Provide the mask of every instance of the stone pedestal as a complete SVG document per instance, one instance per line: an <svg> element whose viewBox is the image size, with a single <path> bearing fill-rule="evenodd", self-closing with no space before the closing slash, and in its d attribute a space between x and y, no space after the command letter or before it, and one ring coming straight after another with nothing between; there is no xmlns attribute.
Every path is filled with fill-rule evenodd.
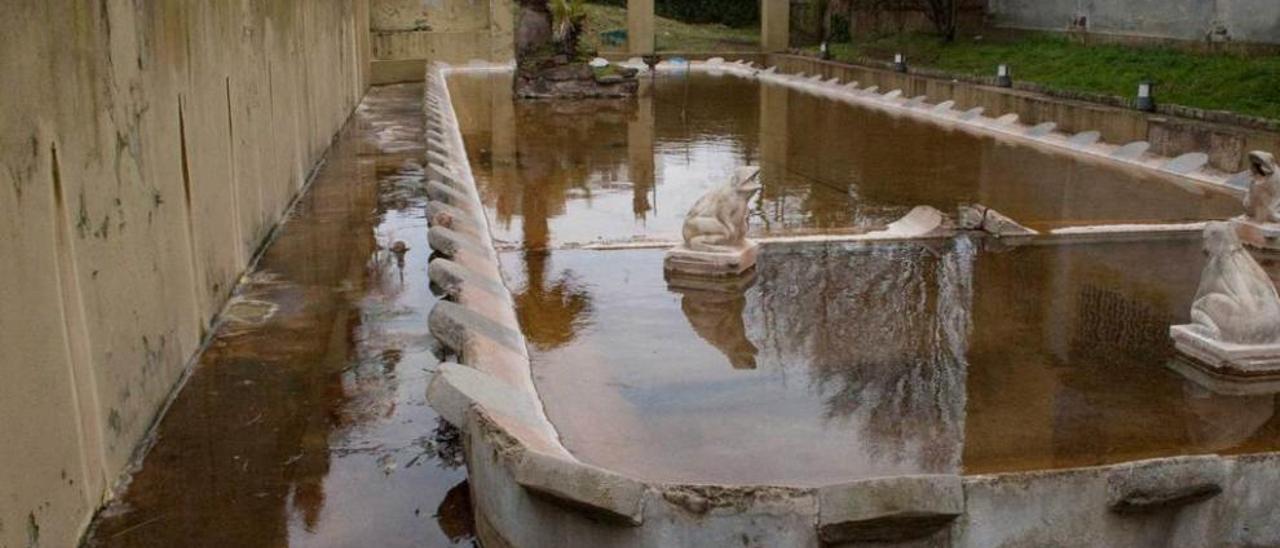
<svg viewBox="0 0 1280 548"><path fill-rule="evenodd" d="M750 269L739 275L711 277L704 275L689 274L679 271L674 271L668 268L663 274L670 291L684 295L691 292L722 295L735 295L740 296L754 284L756 279L756 273Z"/></svg>
<svg viewBox="0 0 1280 548"><path fill-rule="evenodd" d="M664 262L664 269L668 278L696 276L709 277L730 277L737 276L753 268L756 262L758 247L756 242L746 240L745 245L739 250L731 252L708 252L691 250L683 244L667 252Z"/></svg>
<svg viewBox="0 0 1280 548"><path fill-rule="evenodd" d="M1203 335L1191 325L1171 326L1170 334L1178 351L1203 370L1215 375L1262 381L1273 381L1280 380L1280 344L1260 345L1241 345L1217 341Z"/></svg>
<svg viewBox="0 0 1280 548"><path fill-rule="evenodd" d="M1230 220L1242 243L1253 248L1274 253L1280 253L1280 224L1274 223L1259 223L1247 217L1242 216Z"/></svg>

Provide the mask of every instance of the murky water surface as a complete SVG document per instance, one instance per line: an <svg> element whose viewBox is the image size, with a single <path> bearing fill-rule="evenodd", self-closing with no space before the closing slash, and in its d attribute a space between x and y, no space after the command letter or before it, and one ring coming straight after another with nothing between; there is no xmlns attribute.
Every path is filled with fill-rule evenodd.
<svg viewBox="0 0 1280 548"><path fill-rule="evenodd" d="M653 480L704 482L761 482L808 485L895 474L958 472L969 474L1093 465L1175 454L1248 452L1280 449L1280 427L1274 395L1239 397L1214 394L1165 367L1173 353L1167 326L1185 322L1203 263L1197 240L1041 246L979 251L980 245L963 239L928 244L769 246L748 283L712 284L663 279L661 250L505 252L504 269L517 294L523 326L530 341L538 389L567 446L585 461Z"/></svg>
<svg viewBox="0 0 1280 548"><path fill-rule="evenodd" d="M156 443L122 497L104 510L87 539L87 545L120 547L430 546L472 545L470 500L456 431L445 426L424 401L429 371L437 366L434 342L426 328L426 315L436 298L429 291L422 167L420 85L374 88L330 152L316 180L240 292L188 382L161 423Z"/></svg>
<svg viewBox="0 0 1280 548"><path fill-rule="evenodd" d="M695 74L646 80L639 101L580 101L569 103L512 103L509 75L455 75L450 85L480 189L488 204L498 242L533 248L648 239L676 240L685 211L709 188L727 181L732 170L745 163L762 165L764 188L752 211L752 231L757 234L860 232L883 227L919 204L952 213L960 203L984 203L1037 230L1088 224L1141 223L1226 218L1240 213L1239 199L1220 192L1180 186L1144 173L1100 165L977 136L736 77Z"/></svg>

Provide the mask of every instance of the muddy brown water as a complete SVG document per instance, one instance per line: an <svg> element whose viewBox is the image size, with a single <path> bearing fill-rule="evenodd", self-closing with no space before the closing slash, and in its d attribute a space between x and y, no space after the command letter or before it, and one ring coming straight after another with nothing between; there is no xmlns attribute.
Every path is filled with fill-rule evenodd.
<svg viewBox="0 0 1280 548"><path fill-rule="evenodd" d="M930 205L950 214L961 203L984 203L1035 229L1096 224L1169 222L1227 218L1240 213L1240 199L1220 191L1177 184L1138 170L1106 166L868 109L738 77L696 74L645 79L639 101L581 101L570 103L512 103L508 75L454 75L450 85L475 173L500 243L536 248L649 239L676 240L685 211L709 188L727 181L732 170L742 164L761 165L764 188L750 215L754 234L860 232L883 227L918 205Z"/></svg>
<svg viewBox="0 0 1280 548"><path fill-rule="evenodd" d="M1280 427L1274 395L1238 397L1212 393L1165 367L1174 354L1167 326L1185 322L1204 262L1196 239L981 250L984 244L964 239L924 244L769 245L761 257L754 280L716 285L663 280L661 250L559 250L548 253L504 253L504 264L531 347L538 390L567 447L585 461L656 481L739 482L811 485L898 474L935 473L973 474L1088 466L1177 454L1257 452L1280 449Z"/></svg>
<svg viewBox="0 0 1280 548"><path fill-rule="evenodd" d="M436 346L426 328L426 315L437 298L429 291L421 132L420 85L373 88L329 152L322 169L241 290L208 348L199 358L192 375L159 426L155 444L121 497L99 515L86 539L86 546L118 547L428 546L472 546L469 495L456 431L446 427L424 401L429 371L437 367ZM403 255L390 250L398 240L408 245Z"/></svg>
<svg viewBox="0 0 1280 548"><path fill-rule="evenodd" d="M920 244L770 245L751 279L721 284L663 279L661 250L582 250L580 244L677 239L684 214L696 199L741 164L761 164L764 186L749 219L754 235L861 232L882 227L922 203L950 212L963 203L982 202L1036 229L1096 224L1175 222L1229 217L1240 212L1240 200L1226 193L977 136L748 80L697 74L647 79L639 101L514 104L506 75L454 76L451 87L472 165L486 206L534 363L535 382L566 446L586 462L656 481L811 485L895 474L1004 472L1094 465L1173 454L1273 450L1280 435L1273 396L1233 397L1213 394L1165 367L1173 355L1167 326L1185 321L1203 262L1196 238L1004 249L970 238Z"/></svg>

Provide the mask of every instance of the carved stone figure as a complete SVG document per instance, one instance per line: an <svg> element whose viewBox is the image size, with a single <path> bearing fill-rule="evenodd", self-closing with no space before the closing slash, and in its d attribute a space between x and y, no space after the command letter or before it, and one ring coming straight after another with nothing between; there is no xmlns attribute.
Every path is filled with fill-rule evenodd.
<svg viewBox="0 0 1280 548"><path fill-rule="evenodd" d="M1214 341L1242 345L1257 345L1280 344L1280 296L1267 274L1242 246L1234 229L1226 223L1210 223L1205 230L1205 250L1209 257L1191 312L1193 329Z"/></svg>
<svg viewBox="0 0 1280 548"><path fill-rule="evenodd" d="M1269 153L1260 151L1254 151L1249 154L1250 169L1253 175L1253 179L1245 199L1246 215L1251 221L1258 223L1280 223L1280 173L1277 169L1277 164L1273 155Z"/></svg>
<svg viewBox="0 0 1280 548"><path fill-rule="evenodd" d="M682 231L684 243L668 252L665 263L665 271L700 276L732 276L740 274L755 266L757 244L746 238L748 205L752 196L761 189L758 166L738 168L729 182L708 192L695 203L686 216Z"/></svg>
<svg viewBox="0 0 1280 548"><path fill-rule="evenodd" d="M739 250L746 246L747 218L747 205L752 196L761 189L758 167L744 167L736 170L731 180L726 184L712 190L699 199L688 212L683 227L683 237L688 248L695 251L719 252Z"/></svg>

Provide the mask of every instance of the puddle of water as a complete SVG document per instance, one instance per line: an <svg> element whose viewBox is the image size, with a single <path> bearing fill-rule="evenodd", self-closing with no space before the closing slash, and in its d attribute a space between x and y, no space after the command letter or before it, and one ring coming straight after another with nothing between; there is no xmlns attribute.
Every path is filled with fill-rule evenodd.
<svg viewBox="0 0 1280 548"><path fill-rule="evenodd" d="M733 77L696 74L646 80L639 101L513 104L508 75L452 75L450 83L473 168L499 241L538 249L594 242L678 238L682 218L694 201L712 186L727 181L733 169L747 162L762 165L764 188L751 213L754 234L859 232L882 227L918 205L929 205L950 213L961 203L982 202L1037 230L1076 225L1189 221L1238 215L1239 199L1218 191L1192 192L1148 174L1099 165L862 108L776 86Z"/></svg>
<svg viewBox="0 0 1280 548"><path fill-rule="evenodd" d="M420 85L374 88L329 153L326 164L245 285L230 312L245 313L252 321L224 323L159 427L157 441L123 495L99 515L85 543L90 546L356 546L374 541L377 546L471 546L473 537L460 441L425 403L428 373L438 365L435 344L426 328L427 313L436 299L429 290L422 168Z"/></svg>
<svg viewBox="0 0 1280 548"><path fill-rule="evenodd" d="M520 311L533 356L535 378L549 414L570 450L588 462L657 481L756 482L806 485L896 474L952 472L977 473L1083 466L1174 454L1274 450L1280 443L1274 396L1240 398L1211 394L1164 367L1173 352L1166 330L1171 323L1185 322L1203 263L1196 240L1050 246L979 252L964 240L931 244L768 247L749 286L672 287L662 278L662 250L504 252L504 273L522 299Z"/></svg>

